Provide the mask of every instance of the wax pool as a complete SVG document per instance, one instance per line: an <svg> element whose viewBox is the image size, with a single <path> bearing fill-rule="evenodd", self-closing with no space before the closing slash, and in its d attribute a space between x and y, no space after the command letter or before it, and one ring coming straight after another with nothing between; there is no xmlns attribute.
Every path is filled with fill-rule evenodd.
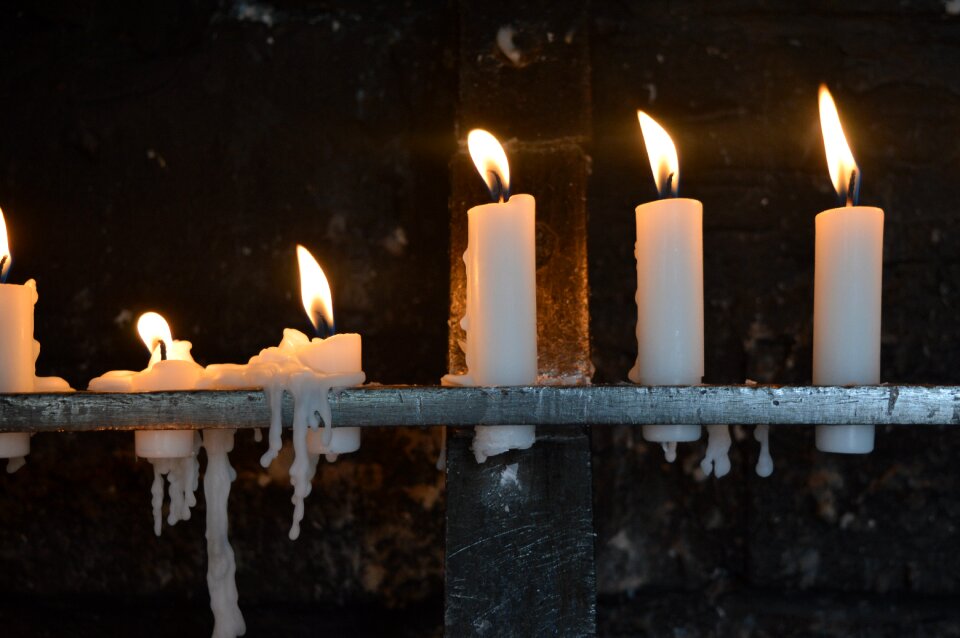
<svg viewBox="0 0 960 638"><path fill-rule="evenodd" d="M529 195L517 194L507 201L473 207L468 212L468 246L463 258L466 268L466 312L460 324L467 334L464 348L467 371L464 375L447 375L442 382L448 385L478 386L497 385L531 385L537 382L536 255L535 236L535 199ZM526 425L508 426L476 426L473 449L477 462L512 449L528 449L535 442L535 427Z"/></svg>
<svg viewBox="0 0 960 638"><path fill-rule="evenodd" d="M704 372L703 309L702 205L699 201L684 198L667 198L638 206L636 210L637 314L636 334L638 345L638 356L629 377L634 383L648 385L695 385L701 383ZM644 425L642 434L646 440L661 443L698 440L701 434L700 425Z"/></svg>
<svg viewBox="0 0 960 638"><path fill-rule="evenodd" d="M813 346L813 383L817 385L867 385L880 383L880 354L883 232L884 213L879 207L849 206L826 211L816 216L814 325ZM843 453L869 453L874 447L875 427L868 425L821 425L816 427L816 445L821 451Z"/></svg>

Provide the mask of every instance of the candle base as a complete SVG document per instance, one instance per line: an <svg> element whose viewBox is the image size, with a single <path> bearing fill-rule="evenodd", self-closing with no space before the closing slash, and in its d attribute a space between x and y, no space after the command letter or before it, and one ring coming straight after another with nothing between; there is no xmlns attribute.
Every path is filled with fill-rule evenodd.
<svg viewBox="0 0 960 638"><path fill-rule="evenodd" d="M702 427L699 425L645 425L641 427L643 437L646 441L662 443L671 442L690 442L700 440Z"/></svg>
<svg viewBox="0 0 960 638"><path fill-rule="evenodd" d="M355 427L333 428L331 440L329 446L323 445L324 429L322 426L319 430L307 430L307 449L309 453L320 455L336 455L355 452L359 450L361 443L361 428Z"/></svg>
<svg viewBox="0 0 960 638"><path fill-rule="evenodd" d="M27 456L30 452L30 433L12 432L14 433L0 433L0 458L14 458Z"/></svg>
<svg viewBox="0 0 960 638"><path fill-rule="evenodd" d="M476 426L472 449L478 463L484 463L487 458L501 454L510 450L519 449L529 449L534 443L536 438L535 431L535 426L529 425L522 426Z"/></svg>
<svg viewBox="0 0 960 638"><path fill-rule="evenodd" d="M816 446L819 451L832 453L851 454L868 454L874 450L875 426L869 425L845 425L841 426L816 426Z"/></svg>
<svg viewBox="0 0 960 638"><path fill-rule="evenodd" d="M138 457L150 459L161 459L184 458L194 456L195 452L194 448L195 434L194 430L177 430L175 431L143 431L135 433L135 452Z"/></svg>

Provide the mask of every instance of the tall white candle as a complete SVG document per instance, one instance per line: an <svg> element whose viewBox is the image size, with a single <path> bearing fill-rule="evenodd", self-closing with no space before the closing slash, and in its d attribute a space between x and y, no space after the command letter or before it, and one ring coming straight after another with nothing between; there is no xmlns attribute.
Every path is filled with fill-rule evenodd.
<svg viewBox="0 0 960 638"><path fill-rule="evenodd" d="M848 205L823 212L816 216L813 369L813 383L819 385L860 385L880 383L880 350L883 232L884 213L880 208L857 206L860 174L842 130L836 107L826 87L821 85L819 99L821 124L830 174L838 195ZM869 453L874 448L875 428L867 424L816 427L816 446L820 451L858 454Z"/></svg>
<svg viewBox="0 0 960 638"><path fill-rule="evenodd" d="M35 363L39 353L39 343L34 340L34 307L38 300L36 284L32 279L21 285L5 283L11 267L11 255L5 221L0 210L0 352L0 392L69 391L69 384L58 378L38 379L35 375ZM9 433L0 433L0 458L21 459L30 453L30 433ZM13 471L22 464L11 461L8 470Z"/></svg>
<svg viewBox="0 0 960 638"><path fill-rule="evenodd" d="M675 146L666 131L646 114L637 112L654 176L661 199L636 207L636 237L637 283L636 300L638 311L636 329L638 356L628 378L635 383L649 385L695 385L701 383L704 372L702 206L698 200L678 198L679 165ZM698 440L701 434L700 425L643 425L643 435L646 440L665 444Z"/></svg>
<svg viewBox="0 0 960 638"><path fill-rule="evenodd" d="M502 147L493 135L483 130L473 130L468 137L468 145L472 158L496 202L472 207L468 212L468 245L463 257L466 269L466 312L460 324L466 332L465 353L467 372L463 375L447 375L443 382L456 385L531 385L537 382L537 351L535 201L531 195L510 195L509 165ZM530 425L514 426L476 426L473 447L477 462L512 449L528 449L535 442L535 427Z"/></svg>

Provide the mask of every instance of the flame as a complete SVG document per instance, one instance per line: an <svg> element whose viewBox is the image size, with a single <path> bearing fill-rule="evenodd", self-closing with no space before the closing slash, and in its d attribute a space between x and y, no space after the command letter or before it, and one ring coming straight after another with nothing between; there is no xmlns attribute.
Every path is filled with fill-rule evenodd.
<svg viewBox="0 0 960 638"><path fill-rule="evenodd" d="M0 282L5 282L9 273L11 262L11 254L10 254L8 237L5 220L1 208L0 210Z"/></svg>
<svg viewBox="0 0 960 638"><path fill-rule="evenodd" d="M678 156L675 145L667 132L655 121L644 112L638 110L637 112L642 134L647 151L652 171L660 197L676 196L678 192L679 170Z"/></svg>
<svg viewBox="0 0 960 638"><path fill-rule="evenodd" d="M153 311L142 314L139 318L137 324L137 329L140 336L149 351L153 354L162 341L165 344L167 352L171 354L173 341L171 331L167 321L159 314Z"/></svg>
<svg viewBox="0 0 960 638"><path fill-rule="evenodd" d="M827 162L831 179L839 197L850 205L854 204L857 197L860 173L844 134L835 103L826 85L821 85L819 91L819 107L820 119Z"/></svg>
<svg viewBox="0 0 960 638"><path fill-rule="evenodd" d="M297 245L297 254L300 273L301 291L304 308L315 329L320 333L320 323L323 322L329 332L334 333L334 323L332 297L328 281L321 268L310 252L301 245Z"/></svg>
<svg viewBox="0 0 960 638"><path fill-rule="evenodd" d="M510 183L509 164L503 148L497 139L490 133L481 129L472 129L468 135L468 149L478 171L486 183L492 197L496 200L502 201L509 198Z"/></svg>

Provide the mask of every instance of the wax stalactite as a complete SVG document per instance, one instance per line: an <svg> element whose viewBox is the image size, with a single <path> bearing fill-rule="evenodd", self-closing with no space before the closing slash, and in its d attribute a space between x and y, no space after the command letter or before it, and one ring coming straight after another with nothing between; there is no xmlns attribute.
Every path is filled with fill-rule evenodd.
<svg viewBox="0 0 960 638"><path fill-rule="evenodd" d="M215 619L213 638L233 638L244 635L246 631L245 622L238 603L239 596L236 581L236 566L235 555L229 541L228 502L232 482L236 479L236 474L229 461L229 452L233 450L235 430L206 430L203 434L203 444L207 459L203 482L206 505L206 534L208 559L207 578L211 607Z"/></svg>
<svg viewBox="0 0 960 638"><path fill-rule="evenodd" d="M884 213L881 209L859 205L861 174L845 137L835 103L826 87L821 85L819 96L820 118L828 167L841 206L818 214L815 221L815 283L813 357L813 383L817 385L867 385L880 383L880 356L883 229ZM822 425L816 427L816 446L820 451L856 454L869 453L874 448L875 427L868 425Z"/></svg>
<svg viewBox="0 0 960 638"><path fill-rule="evenodd" d="M523 194L511 195L509 166L504 149L492 134L478 129L468 134L468 147L478 171L486 183L494 203L469 208L467 249L463 257L466 270L466 312L460 323L467 337L463 345L467 369L464 374L446 375L441 382L445 385L472 386L501 385L532 385L537 383L537 355L535 201L532 196ZM527 449L535 443L535 427L530 425L476 426L472 450L478 463L512 449Z"/></svg>
<svg viewBox="0 0 960 638"><path fill-rule="evenodd" d="M634 383L648 385L695 385L701 383L704 372L702 218L702 205L698 200L679 198L679 161L675 145L665 130L645 113L638 111L638 117L660 199L636 207L637 320L636 331L638 350L636 362L628 376ZM666 443L694 441L701 437L700 425L644 425L642 430L645 440ZM668 457L673 454L674 446L665 446Z"/></svg>
<svg viewBox="0 0 960 638"><path fill-rule="evenodd" d="M37 284L32 278L22 285L6 283L11 268L12 260L5 220L0 209L0 363L0 392L68 392L73 391L65 380L55 377L37 377L35 373L36 363L40 353L40 344L34 338L34 308L38 300ZM30 451L30 434L17 432L0 433L0 458L8 459L6 468L8 473L14 473L23 466Z"/></svg>
<svg viewBox="0 0 960 638"><path fill-rule="evenodd" d="M728 425L724 424L707 425L708 441L706 452L704 458L701 462L700 467L705 476L713 475L717 478L721 478L730 472L731 464L729 457L729 450L731 446L731 439Z"/></svg>
<svg viewBox="0 0 960 638"><path fill-rule="evenodd" d="M769 425L761 424L756 427L753 434L756 441L760 443L760 449L757 462L755 468L757 475L764 478L768 477L773 473L774 467L772 456L770 452L769 433Z"/></svg>

